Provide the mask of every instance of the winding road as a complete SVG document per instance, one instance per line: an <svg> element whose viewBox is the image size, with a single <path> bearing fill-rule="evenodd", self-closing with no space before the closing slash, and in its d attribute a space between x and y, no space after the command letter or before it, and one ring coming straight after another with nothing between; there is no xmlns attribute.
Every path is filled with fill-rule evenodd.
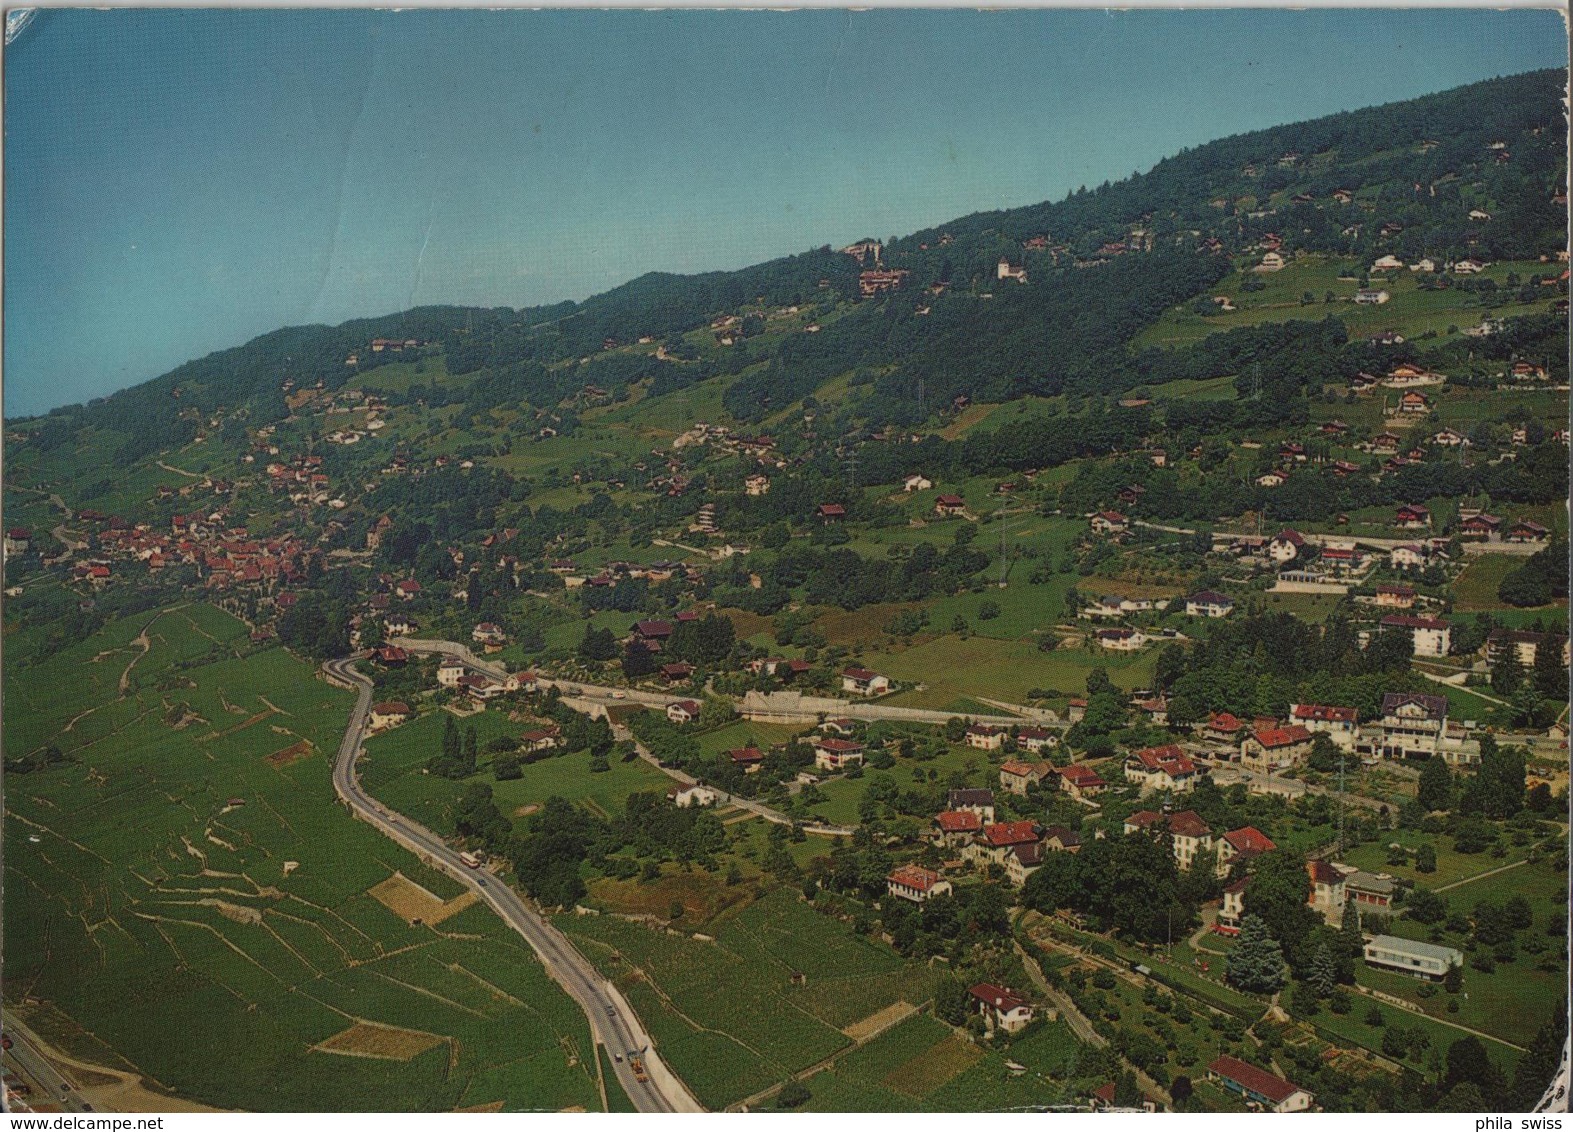
<svg viewBox="0 0 1573 1132"><path fill-rule="evenodd" d="M433 832L376 801L361 787L356 768L372 702L373 683L356 670L354 656L325 662L322 669L330 681L355 689L358 697L333 768L333 784L340 799L358 816L429 864L454 877L484 901L530 944L550 976L583 1007L596 1041L622 1060L612 1062L616 1078L638 1111L645 1112L700 1112L705 1111L653 1049L647 1032L615 986L605 980L556 928L530 907L507 883L483 871L466 868L457 852ZM628 1059L636 1053L643 1058L649 1080L639 1082Z"/></svg>

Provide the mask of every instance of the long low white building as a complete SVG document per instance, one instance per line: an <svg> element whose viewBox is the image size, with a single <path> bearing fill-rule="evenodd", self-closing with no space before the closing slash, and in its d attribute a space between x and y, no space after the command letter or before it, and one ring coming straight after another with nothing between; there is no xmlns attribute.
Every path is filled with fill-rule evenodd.
<svg viewBox="0 0 1573 1132"><path fill-rule="evenodd" d="M1377 935L1365 944L1364 955L1367 964L1434 981L1442 979L1451 967L1463 965L1464 957L1458 949L1387 935Z"/></svg>

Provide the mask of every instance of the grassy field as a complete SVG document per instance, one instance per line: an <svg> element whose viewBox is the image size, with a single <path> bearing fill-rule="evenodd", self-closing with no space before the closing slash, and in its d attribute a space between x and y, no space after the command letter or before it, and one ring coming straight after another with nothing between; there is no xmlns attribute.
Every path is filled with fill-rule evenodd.
<svg viewBox="0 0 1573 1132"><path fill-rule="evenodd" d="M1508 608L1497 595L1498 588L1507 574L1523 565L1526 559L1522 556L1499 554L1483 554L1468 556L1462 571L1453 584L1454 608L1456 612L1498 611ZM1566 608L1566 599L1533 611L1541 613Z"/></svg>
<svg viewBox="0 0 1573 1132"><path fill-rule="evenodd" d="M580 1009L551 982L527 946L483 908L472 906L443 921L441 930L404 921L367 892L397 871L444 900L458 889L336 805L328 774L352 697L315 679L311 668L278 648L242 657L246 626L205 606L113 623L71 649L38 660L8 649L4 738L8 754L55 742L71 760L49 770L7 777L4 976L8 1005L36 998L176 1094L221 1107L263 1110L441 1110L494 1103L509 1109L599 1108L591 1036Z"/></svg>
<svg viewBox="0 0 1573 1132"><path fill-rule="evenodd" d="M840 1029L899 1000L919 1003L930 995L928 970L906 961L889 948L856 936L847 925L814 911L790 891L781 890L721 918L709 941L671 934L610 916L559 918L559 922L603 972L615 980L650 1027L664 1056L709 1108L725 1108L852 1044ZM793 985L795 972L807 975L806 985Z"/></svg>

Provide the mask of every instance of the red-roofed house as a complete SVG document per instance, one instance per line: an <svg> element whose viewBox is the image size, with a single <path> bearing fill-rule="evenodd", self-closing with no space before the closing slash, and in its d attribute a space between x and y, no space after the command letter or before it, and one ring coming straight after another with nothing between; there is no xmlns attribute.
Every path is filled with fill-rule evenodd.
<svg viewBox="0 0 1573 1132"><path fill-rule="evenodd" d="M1095 770L1084 764L1071 764L1058 770L1060 789L1079 801L1090 799L1108 788L1108 784Z"/></svg>
<svg viewBox="0 0 1573 1132"><path fill-rule="evenodd" d="M1047 748L1052 748L1058 745L1059 739L1055 733L1045 728L1029 727L1022 727L1017 730L1016 747L1020 749L1035 753Z"/></svg>
<svg viewBox="0 0 1573 1132"><path fill-rule="evenodd" d="M978 749L987 750L997 750L1003 747L1006 737L1005 728L979 724L970 726L966 729L965 740L968 746Z"/></svg>
<svg viewBox="0 0 1573 1132"><path fill-rule="evenodd" d="M1125 819L1123 830L1126 835L1165 827L1172 838L1175 859L1182 869L1188 869L1198 854L1212 854L1214 842L1210 827L1196 812L1187 810L1167 815L1148 810L1135 812Z"/></svg>
<svg viewBox="0 0 1573 1132"><path fill-rule="evenodd" d="M383 730L396 726L409 718L412 713L408 705L395 701L375 704L370 709L370 728L375 731Z"/></svg>
<svg viewBox="0 0 1573 1132"><path fill-rule="evenodd" d="M889 678L865 668L852 667L844 670L842 674L842 690L864 696L869 696L881 694L889 690L890 684Z"/></svg>
<svg viewBox="0 0 1573 1132"><path fill-rule="evenodd" d="M1245 861L1276 848L1276 844L1261 831L1251 825L1224 833L1216 842L1219 859L1218 872L1219 877L1226 875L1236 861Z"/></svg>
<svg viewBox="0 0 1573 1132"><path fill-rule="evenodd" d="M747 774L757 773L761 768L764 757L762 752L757 747L750 746L728 750L726 754L733 765L740 768Z"/></svg>
<svg viewBox="0 0 1573 1132"><path fill-rule="evenodd" d="M1017 872L1025 864L1028 870L1035 868L1040 859L1035 852L1042 832L1040 827L1031 821L1016 821L1003 823L986 824L979 835L962 850L963 859L978 866L995 865L1008 873L1012 872L1011 861L1018 849L1025 849L1031 862L1015 861Z"/></svg>
<svg viewBox="0 0 1573 1132"><path fill-rule="evenodd" d="M1144 790L1165 790L1178 793L1192 791L1201 774L1194 763L1176 743L1162 746L1147 748L1131 753L1124 762L1124 774L1127 781L1140 784Z"/></svg>
<svg viewBox="0 0 1573 1132"><path fill-rule="evenodd" d="M1021 796L1027 795L1028 787L1039 784L1055 773L1051 763L1045 762L1028 763L1015 760L1009 760L1000 766L1000 785L1006 792Z"/></svg>
<svg viewBox="0 0 1573 1132"><path fill-rule="evenodd" d="M983 828L984 820L980 814L970 810L948 810L937 814L933 820L932 840L937 844L947 848L967 845Z"/></svg>
<svg viewBox="0 0 1573 1132"><path fill-rule="evenodd" d="M1249 877L1243 877L1227 885L1223 890L1221 906L1214 923L1214 931L1222 935L1233 936L1238 934L1243 916L1243 898L1249 881Z"/></svg>
<svg viewBox="0 0 1573 1132"><path fill-rule="evenodd" d="M1246 727L1244 722L1229 712L1213 713L1202 729L1202 736L1205 740L1222 743L1233 744L1238 741L1240 732Z"/></svg>
<svg viewBox="0 0 1573 1132"><path fill-rule="evenodd" d="M987 983L980 983L969 988L969 994L990 1030L998 1028L1008 1033L1020 1032L1032 1021L1033 1009L1027 1000L1009 988Z"/></svg>
<svg viewBox="0 0 1573 1132"><path fill-rule="evenodd" d="M889 895L917 903L921 903L934 896L943 895L952 891L952 885L933 870L916 864L903 864L894 869L887 877L887 891Z"/></svg>
<svg viewBox="0 0 1573 1132"><path fill-rule="evenodd" d="M1129 519L1124 514L1114 511L1101 511L1091 516L1090 527L1093 533L1107 535L1125 533L1129 528Z"/></svg>
<svg viewBox="0 0 1573 1132"><path fill-rule="evenodd" d="M1290 704L1290 719L1313 734L1324 733L1341 749L1348 751L1354 748L1358 730L1358 710L1351 707L1311 704Z"/></svg>
<svg viewBox="0 0 1573 1132"><path fill-rule="evenodd" d="M943 494L936 498L933 508L936 514L947 516L962 514L966 508L966 502L961 496L950 494Z"/></svg>
<svg viewBox="0 0 1573 1132"><path fill-rule="evenodd" d="M1246 737L1241 745L1241 763L1249 769L1266 772L1296 765L1309 757L1313 736L1303 725L1293 725L1288 727L1258 728Z"/></svg>
<svg viewBox="0 0 1573 1132"><path fill-rule="evenodd" d="M698 719L701 711L701 705L691 700L680 700L667 705L666 712L668 719L677 724L685 724Z"/></svg>
<svg viewBox="0 0 1573 1132"><path fill-rule="evenodd" d="M812 743L816 766L826 771L841 771L852 765L863 765L864 755L862 745L854 741L835 738L815 738Z"/></svg>
<svg viewBox="0 0 1573 1132"><path fill-rule="evenodd" d="M1227 1090L1243 1097L1249 1102L1274 1113L1284 1113L1308 1110L1314 1095L1283 1079L1231 1056L1224 1055L1217 1058L1207 1066L1208 1078Z"/></svg>

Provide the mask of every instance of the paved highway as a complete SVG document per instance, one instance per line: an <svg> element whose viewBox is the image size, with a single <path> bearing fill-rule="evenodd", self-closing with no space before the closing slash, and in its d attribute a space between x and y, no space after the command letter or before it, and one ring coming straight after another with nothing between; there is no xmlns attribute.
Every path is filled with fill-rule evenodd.
<svg viewBox="0 0 1573 1132"><path fill-rule="evenodd" d="M703 1109L650 1046L650 1038L619 992L601 976L558 930L530 908L508 884L486 872L466 868L455 851L434 833L371 798L360 785L356 768L372 699L373 683L355 669L355 657L329 661L322 667L331 680L353 688L359 693L332 772L335 791L354 813L421 858L469 887L530 944L551 976L583 1007L597 1041L624 1060L612 1063L616 1076L635 1107L642 1112L699 1112ZM641 1050L649 1081L637 1081L628 1056Z"/></svg>
<svg viewBox="0 0 1573 1132"><path fill-rule="evenodd" d="M4 1025L5 1034L12 1040L12 1048L6 1052L6 1058L13 1061L37 1086L38 1091L29 1096L10 1103L10 1111L36 1111L39 1105L57 1105L68 1114L92 1111L72 1082L41 1052L31 1031L13 1017L6 1017Z"/></svg>

